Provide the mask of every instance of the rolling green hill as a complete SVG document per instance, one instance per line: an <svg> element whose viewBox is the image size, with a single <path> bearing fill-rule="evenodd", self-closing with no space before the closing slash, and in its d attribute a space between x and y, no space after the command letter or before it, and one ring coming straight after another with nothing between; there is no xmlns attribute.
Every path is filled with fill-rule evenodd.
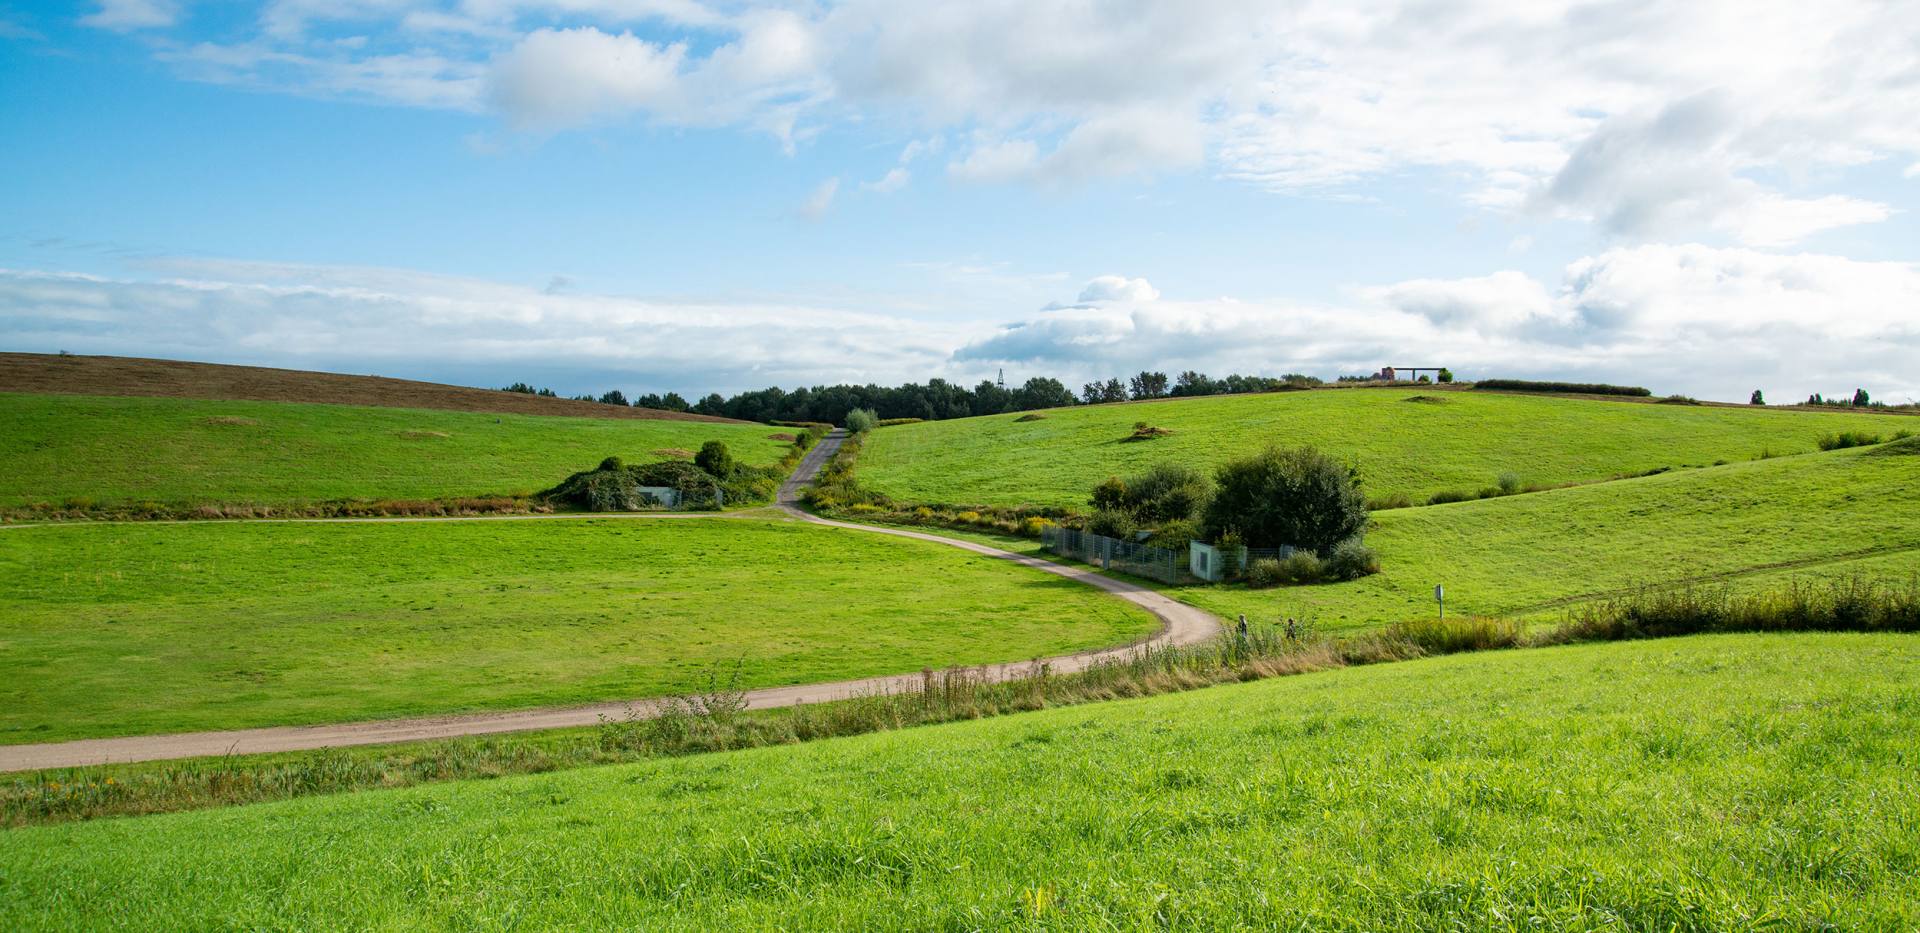
<svg viewBox="0 0 1920 933"><path fill-rule="evenodd" d="M739 460L753 465L775 463L788 445L768 437L778 429L757 425L670 420L608 419L303 403L0 393L0 509L78 501L102 507L148 501L170 506L225 504L288 506L337 499L417 499L528 493L551 485L611 454L642 462L664 449L695 450L706 440L725 440Z"/></svg>
<svg viewBox="0 0 1920 933"><path fill-rule="evenodd" d="M1509 472L1525 485L1591 481L1663 468L1813 451L1821 434L1857 429L1885 435L1904 427L1920 433L1920 420L1900 416L1675 405L1428 389L1328 390L1171 400L1050 410L1030 422L1012 414L889 427L875 432L865 444L859 467L862 483L908 502L1084 506L1093 485L1109 475L1126 475L1156 461L1175 460L1205 467L1269 444L1318 446L1359 465L1369 496L1405 494L1420 502L1437 491L1479 491ZM1169 436L1136 442L1125 440L1139 421L1174 432Z"/></svg>
<svg viewBox="0 0 1920 933"><path fill-rule="evenodd" d="M1287 616L1311 618L1330 630L1434 615L1433 586L1446 585L1449 612L1503 616L1556 617L1565 604L1599 598L1639 586L1691 582L1775 587L1796 576L1859 573L1902 581L1920 574L1920 456L1871 456L1858 449L1741 463L1488 500L1376 513L1366 541L1380 553L1382 573L1347 583L1255 590L1239 586L1185 587L1176 596L1230 617L1241 612L1261 621Z"/></svg>
<svg viewBox="0 0 1920 933"><path fill-rule="evenodd" d="M0 745L116 735L385 718L466 710L524 708L686 692L707 672L739 662L741 687L812 683L962 664L1018 660L1128 642L1155 630L1156 620L1131 605L1074 582L939 545L786 521L733 518L671 520L561 518L440 522L222 523L23 526L0 531Z"/></svg>
<svg viewBox="0 0 1920 933"><path fill-rule="evenodd" d="M20 931L85 926L104 918L145 930L267 925L305 928L590 927L717 929L1076 929L1555 930L1914 929L1920 918L1920 787L1912 780L1920 646L1911 636L1797 635L1707 637L1436 658L833 741L549 774L0 833L0 926Z"/></svg>

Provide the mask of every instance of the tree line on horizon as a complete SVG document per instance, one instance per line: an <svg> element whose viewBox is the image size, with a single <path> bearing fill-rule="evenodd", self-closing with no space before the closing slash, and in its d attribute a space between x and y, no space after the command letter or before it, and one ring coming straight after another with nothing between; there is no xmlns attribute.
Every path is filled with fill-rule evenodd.
<svg viewBox="0 0 1920 933"><path fill-rule="evenodd" d="M575 400L733 418L746 421L809 421L840 424L853 409L870 409L883 419L939 420L1072 406L1152 399L1276 391L1324 384L1320 378L1292 372L1278 377L1231 375L1219 380L1189 369L1171 378L1162 371L1143 371L1123 381L1119 377L1084 384L1077 395L1058 379L1036 376L1013 388L994 380L983 380L972 388L938 378L895 386L841 384L784 390L776 386L727 396L713 392L692 403L676 392L650 393L630 399L617 388L602 394L570 396ZM550 397L561 397L552 390L518 381L502 390ZM1342 376L1338 381L1366 381L1366 376Z"/></svg>

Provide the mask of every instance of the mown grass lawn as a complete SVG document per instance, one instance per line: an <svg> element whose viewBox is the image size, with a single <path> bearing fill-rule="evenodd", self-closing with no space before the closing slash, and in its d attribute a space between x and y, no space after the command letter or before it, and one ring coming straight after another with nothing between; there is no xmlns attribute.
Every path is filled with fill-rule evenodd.
<svg viewBox="0 0 1920 933"><path fill-rule="evenodd" d="M862 483L905 501L997 505L1029 504L1084 507L1093 485L1110 475L1125 475L1161 460L1207 467L1273 443L1285 446L1316 445L1358 465L1370 497L1404 494L1418 501L1443 490L1472 492L1496 485L1502 473L1512 473L1523 485L1591 481L1654 469L1813 451L1821 434L1857 429L1886 435L1903 428L1920 433L1920 419L1898 416L1671 405L1429 389L1351 389L1219 397L1080 407L1042 412L1043 420L1022 422L1013 414L890 427L874 432L864 445L858 469ZM1141 443L1124 441L1138 420L1175 432Z"/></svg>
<svg viewBox="0 0 1920 933"><path fill-rule="evenodd" d="M152 930L266 926L325 928L971 929L1021 927L1078 929L1551 930L1914 929L1920 917L1920 787L1911 778L1920 749L1920 642L1906 636L1794 635L1700 637L1430 659L797 746L191 813L16 830L0 834L0 925L23 931L113 924Z"/></svg>
<svg viewBox="0 0 1920 933"><path fill-rule="evenodd" d="M38 526L0 530L0 744L99 736L354 720L467 710L531 707L684 692L715 667L740 662L742 687L795 684L1050 655L1126 642L1153 632L1158 623L1138 608L1071 581L934 544L759 518L661 519L558 519L392 523L215 523Z"/></svg>
<svg viewBox="0 0 1920 933"><path fill-rule="evenodd" d="M1172 594L1230 618L1242 612L1261 622L1290 616L1310 619L1330 631L1434 615L1433 586L1446 585L1448 613L1557 618L1568 603L1597 599L1642 585L1672 585L1691 580L1710 585L1777 586L1796 576L1830 577L1856 572L1901 582L1920 574L1920 456L1866 456L1860 449L1757 461L1503 498L1376 513L1366 539L1380 556L1382 572L1353 582L1256 590L1237 585L1178 587Z"/></svg>
<svg viewBox="0 0 1920 933"><path fill-rule="evenodd" d="M737 459L754 466L776 462L788 445L768 438L779 429L759 425L557 417L295 403L36 395L0 392L0 508L83 499L102 506L149 501L172 506L218 503L282 506L338 499L398 499L523 494L547 488L613 454L638 463L659 458L651 452L664 449L696 450L706 440L727 441Z"/></svg>

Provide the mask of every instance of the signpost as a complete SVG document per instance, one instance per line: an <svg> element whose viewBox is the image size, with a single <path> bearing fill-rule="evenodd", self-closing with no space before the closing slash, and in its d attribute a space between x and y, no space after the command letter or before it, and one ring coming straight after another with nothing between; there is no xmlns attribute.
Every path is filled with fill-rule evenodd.
<svg viewBox="0 0 1920 933"><path fill-rule="evenodd" d="M1444 600L1445 594L1443 585L1436 585L1434 589L1434 597L1439 605L1439 617L1444 622Z"/></svg>

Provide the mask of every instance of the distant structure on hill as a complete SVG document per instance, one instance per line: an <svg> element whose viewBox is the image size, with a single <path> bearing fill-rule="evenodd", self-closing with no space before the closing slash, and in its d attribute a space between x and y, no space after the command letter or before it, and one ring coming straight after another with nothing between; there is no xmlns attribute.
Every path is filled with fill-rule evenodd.
<svg viewBox="0 0 1920 933"><path fill-rule="evenodd" d="M1432 373L1431 381L1446 382L1451 381L1449 372L1446 367L1383 366L1372 378L1377 381L1397 381L1403 373L1409 381L1419 381L1422 373Z"/></svg>

